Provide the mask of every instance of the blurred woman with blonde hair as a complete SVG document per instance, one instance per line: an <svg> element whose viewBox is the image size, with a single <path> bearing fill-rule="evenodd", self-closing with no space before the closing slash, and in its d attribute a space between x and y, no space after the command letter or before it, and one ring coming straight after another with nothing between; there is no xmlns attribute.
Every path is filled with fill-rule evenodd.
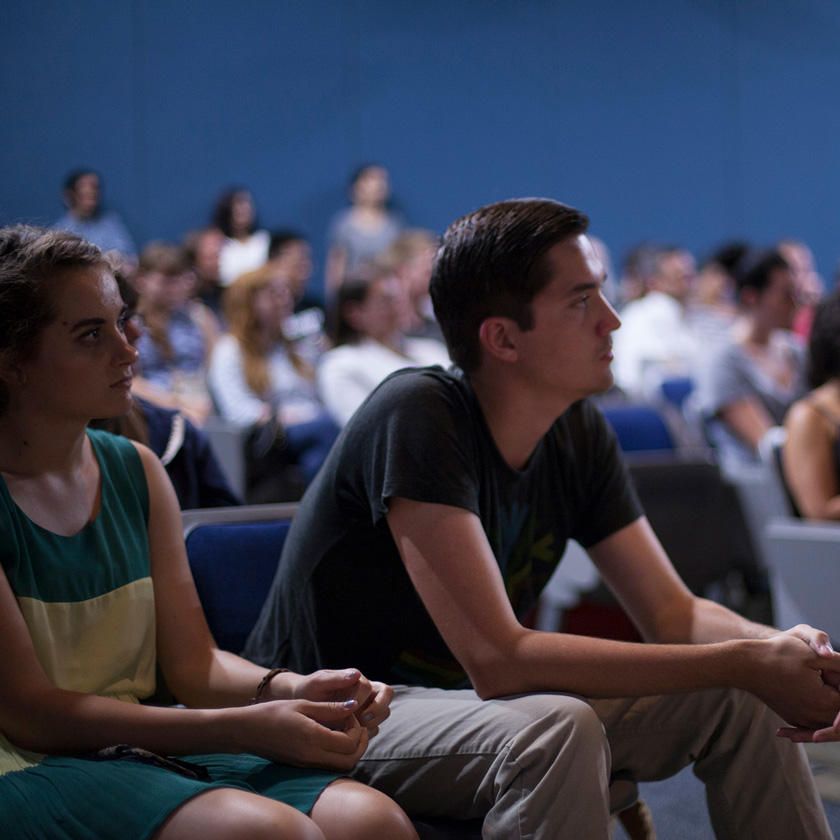
<svg viewBox="0 0 840 840"><path fill-rule="evenodd" d="M270 265L241 276L224 294L223 308L230 330L216 342L209 367L209 383L219 414L234 424L251 430L250 454L255 461L263 460L260 480L269 481L277 469L276 458L299 465L304 483L311 481L330 449L339 430L326 413L318 397L314 379L315 354L303 343L289 341L283 330L283 323L292 311L292 296L285 281Z"/></svg>

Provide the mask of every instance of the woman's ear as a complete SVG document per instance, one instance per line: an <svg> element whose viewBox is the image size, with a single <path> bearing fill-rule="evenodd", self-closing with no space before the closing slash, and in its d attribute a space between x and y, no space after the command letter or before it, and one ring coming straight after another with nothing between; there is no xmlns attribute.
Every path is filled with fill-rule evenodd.
<svg viewBox="0 0 840 840"><path fill-rule="evenodd" d="M7 389L26 384L26 376L19 362L11 357L11 355L7 352L0 351L0 378Z"/></svg>
<svg viewBox="0 0 840 840"><path fill-rule="evenodd" d="M480 341L485 351L495 358L507 362L517 361L518 353L512 328L515 323L510 319L496 316L488 318L483 321L479 329L479 335Z"/></svg>

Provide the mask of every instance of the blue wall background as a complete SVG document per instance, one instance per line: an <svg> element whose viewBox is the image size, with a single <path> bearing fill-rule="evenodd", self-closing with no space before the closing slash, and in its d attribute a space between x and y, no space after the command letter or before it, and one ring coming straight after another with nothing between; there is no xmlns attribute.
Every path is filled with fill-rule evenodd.
<svg viewBox="0 0 840 840"><path fill-rule="evenodd" d="M411 223L442 231L452 219L484 203L514 196L545 194L584 208L618 262L632 244L648 239L682 242L700 257L727 237L745 237L763 244L787 235L809 241L825 278L832 278L840 249L838 203L840 192L840 5L834 0L590 0L584 3L537 0L176 0L6 0L0 37L2 141L0 221L50 222L61 214L60 185L70 168L92 165L104 174L107 203L122 214L139 244L158 237L174 239L206 221L216 197L229 184L242 183L254 190L262 225L302 227L312 238L322 268L328 219L344 205L347 174L360 162L374 159L390 167L397 200Z"/></svg>

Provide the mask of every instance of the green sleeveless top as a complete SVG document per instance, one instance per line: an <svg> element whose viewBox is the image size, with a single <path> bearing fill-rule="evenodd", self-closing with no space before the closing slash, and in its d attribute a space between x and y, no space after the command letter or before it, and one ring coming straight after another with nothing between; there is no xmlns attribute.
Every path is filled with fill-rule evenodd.
<svg viewBox="0 0 840 840"><path fill-rule="evenodd" d="M59 688L137 702L153 693L155 685L155 612L146 527L149 514L149 495L141 459L130 440L101 431L87 431L101 471L101 506L96 518L79 533L69 537L57 535L31 521L14 502L0 476L0 562L18 602L41 663L50 681ZM37 764L43 756L15 748L0 732L0 774Z"/></svg>

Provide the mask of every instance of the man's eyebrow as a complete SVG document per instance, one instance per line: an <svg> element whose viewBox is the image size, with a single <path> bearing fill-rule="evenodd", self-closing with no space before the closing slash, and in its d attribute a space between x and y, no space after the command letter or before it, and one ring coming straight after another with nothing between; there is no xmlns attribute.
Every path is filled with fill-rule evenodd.
<svg viewBox="0 0 840 840"><path fill-rule="evenodd" d="M569 294L572 295L585 291L589 291L594 289L598 289L603 283L603 279L598 281L591 281L584 283L577 284L569 290Z"/></svg>

